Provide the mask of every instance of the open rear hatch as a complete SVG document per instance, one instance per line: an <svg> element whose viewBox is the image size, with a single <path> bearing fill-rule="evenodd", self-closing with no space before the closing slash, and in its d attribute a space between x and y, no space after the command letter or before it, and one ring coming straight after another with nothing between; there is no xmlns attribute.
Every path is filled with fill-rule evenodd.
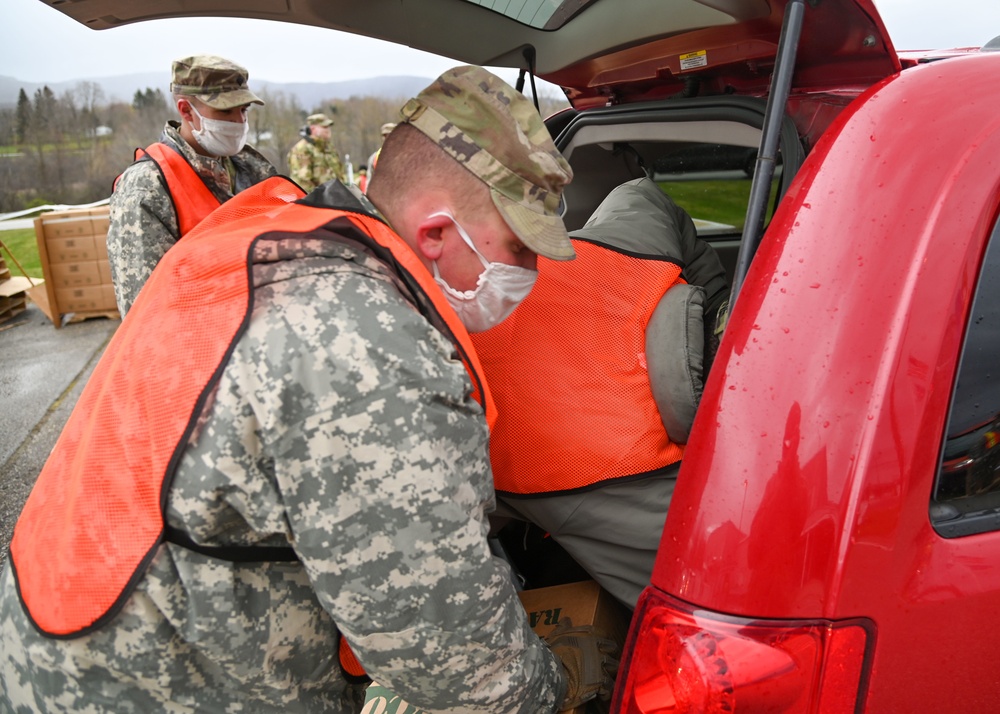
<svg viewBox="0 0 1000 714"><path fill-rule="evenodd" d="M455 59L459 63L525 69L564 88L576 108L664 98L696 89L701 96L730 93L759 96L766 91L775 60L787 0L409 0L119 0L39 0L97 31L155 19L207 16L252 18L317 26L377 38ZM808 0L791 91L823 91L832 87L865 87L899 70L899 61L872 0Z"/></svg>

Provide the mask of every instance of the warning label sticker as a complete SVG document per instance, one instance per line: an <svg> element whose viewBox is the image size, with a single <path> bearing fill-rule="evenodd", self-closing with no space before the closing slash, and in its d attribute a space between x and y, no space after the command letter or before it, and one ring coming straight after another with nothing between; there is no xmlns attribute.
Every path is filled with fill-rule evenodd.
<svg viewBox="0 0 1000 714"><path fill-rule="evenodd" d="M699 68L707 66L707 51L704 50L680 55L680 70L687 70Z"/></svg>

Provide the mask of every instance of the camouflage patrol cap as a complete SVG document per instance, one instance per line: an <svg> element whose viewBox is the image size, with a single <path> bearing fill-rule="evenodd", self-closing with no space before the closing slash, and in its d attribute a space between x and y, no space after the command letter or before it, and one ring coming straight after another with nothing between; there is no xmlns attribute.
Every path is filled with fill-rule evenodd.
<svg viewBox="0 0 1000 714"><path fill-rule="evenodd" d="M535 107L521 94L497 76L478 66L460 66L447 71L400 109L403 120L422 132L452 157L489 186L494 203L510 228L531 251L554 260L567 260L575 257L560 211L563 187L572 180L572 169L557 148Z"/></svg>
<svg viewBox="0 0 1000 714"><path fill-rule="evenodd" d="M213 109L225 110L253 103L264 105L263 101L248 89L247 85L248 73L246 69L224 58L212 55L195 55L173 61L170 90L173 94L192 96Z"/></svg>
<svg viewBox="0 0 1000 714"><path fill-rule="evenodd" d="M327 127L332 126L335 122L323 113L318 113L307 116L306 123L311 126L315 125Z"/></svg>

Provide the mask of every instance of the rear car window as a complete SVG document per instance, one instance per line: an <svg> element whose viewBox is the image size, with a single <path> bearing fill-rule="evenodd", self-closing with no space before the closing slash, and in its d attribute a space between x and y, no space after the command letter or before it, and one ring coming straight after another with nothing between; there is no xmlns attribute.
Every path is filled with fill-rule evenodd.
<svg viewBox="0 0 1000 714"><path fill-rule="evenodd" d="M465 0L468 2L485 7L531 27L550 30L559 28L576 14L597 0Z"/></svg>
<svg viewBox="0 0 1000 714"><path fill-rule="evenodd" d="M984 258L966 332L931 509L932 523L941 536L956 537L1000 529L1000 222L994 230Z"/></svg>
<svg viewBox="0 0 1000 714"><path fill-rule="evenodd" d="M673 99L670 104L659 102L624 108L611 106L582 113L566 112L556 115L548 122L557 144L571 165L575 176L564 192L568 209L565 219L568 230L581 228L598 205L617 185L647 175L693 218L699 235L713 244L731 275L744 227L761 138L765 109L764 100L734 97L722 98ZM794 123L787 117L783 121L765 215L765 224L805 157Z"/></svg>

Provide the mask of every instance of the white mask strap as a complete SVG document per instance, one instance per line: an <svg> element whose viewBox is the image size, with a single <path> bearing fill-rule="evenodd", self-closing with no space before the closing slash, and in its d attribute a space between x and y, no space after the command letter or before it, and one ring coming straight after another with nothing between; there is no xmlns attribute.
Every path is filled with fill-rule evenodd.
<svg viewBox="0 0 1000 714"><path fill-rule="evenodd" d="M489 267L490 263L477 249L473 243L470 236L466 231L450 212L444 211L440 211L428 216L428 218L432 218L440 216L445 216L451 220L460 236L464 241L473 251L482 263L484 267Z"/></svg>

